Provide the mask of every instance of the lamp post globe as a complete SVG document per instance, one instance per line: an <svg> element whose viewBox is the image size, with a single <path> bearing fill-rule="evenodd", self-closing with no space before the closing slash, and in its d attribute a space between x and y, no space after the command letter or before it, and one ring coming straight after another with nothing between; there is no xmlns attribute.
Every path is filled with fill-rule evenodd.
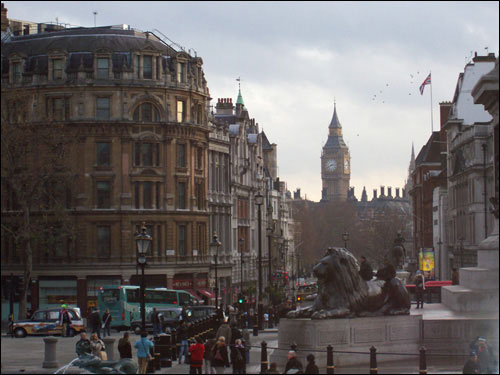
<svg viewBox="0 0 500 375"><path fill-rule="evenodd" d="M141 278L140 293L141 315L141 321L142 331L145 332L146 330L145 317L145 286L144 269L147 262L147 254L150 250L151 245L152 241L152 237L148 235L145 223L143 223L140 233L136 234L135 238L137 249L137 262L141 268Z"/></svg>

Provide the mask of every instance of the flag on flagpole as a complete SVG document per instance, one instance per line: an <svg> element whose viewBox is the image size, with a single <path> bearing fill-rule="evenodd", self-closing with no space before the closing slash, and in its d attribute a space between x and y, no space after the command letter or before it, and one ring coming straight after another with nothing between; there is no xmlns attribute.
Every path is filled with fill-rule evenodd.
<svg viewBox="0 0 500 375"><path fill-rule="evenodd" d="M431 84L431 73L429 73L429 74L422 84L421 83L420 90L421 95L423 95L424 89L427 84Z"/></svg>

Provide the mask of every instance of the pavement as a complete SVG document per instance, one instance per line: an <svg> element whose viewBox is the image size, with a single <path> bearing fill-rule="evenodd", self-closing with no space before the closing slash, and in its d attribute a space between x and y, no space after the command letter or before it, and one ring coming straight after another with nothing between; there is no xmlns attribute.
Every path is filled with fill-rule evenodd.
<svg viewBox="0 0 500 375"><path fill-rule="evenodd" d="M12 338L2 333L1 342L1 374L54 374L58 369L42 369L44 358L44 344L43 337L30 336L23 338ZM252 347L250 354L250 362L247 366L247 374L260 374L260 343L265 340L268 346L268 357L278 345L278 329L267 329L260 332L257 337L251 335ZM56 358L61 368L72 361L75 357L75 345L80 337L56 337L58 340ZM411 364L398 362L398 363L378 365L379 374L419 374L417 362ZM428 366L428 374L459 374L463 371L455 365L443 365L437 366ZM335 374L369 374L369 362L347 368L335 368ZM175 360L171 368L164 368L154 373L161 374L189 374L189 365L183 364L179 365ZM89 373L75 367L71 367L66 370L65 374L80 374ZM115 358L119 358L116 347L118 339L123 335L112 331L112 338L116 338L115 347ZM318 364L321 373L326 373L326 365ZM137 336L132 333L131 338L132 343L137 340ZM133 347L133 357L136 358L136 351ZM231 373L231 369L226 369L227 374ZM282 372L283 368L278 368Z"/></svg>

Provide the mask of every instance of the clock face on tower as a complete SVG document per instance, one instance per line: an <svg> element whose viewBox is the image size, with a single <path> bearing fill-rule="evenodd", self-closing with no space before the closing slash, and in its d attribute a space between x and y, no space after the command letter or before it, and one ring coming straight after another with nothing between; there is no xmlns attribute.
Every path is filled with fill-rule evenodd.
<svg viewBox="0 0 500 375"><path fill-rule="evenodd" d="M347 172L349 171L349 162L346 158L344 162L344 171Z"/></svg>
<svg viewBox="0 0 500 375"><path fill-rule="evenodd" d="M336 160L332 159L328 159L326 162L326 169L331 172L335 170L337 166Z"/></svg>

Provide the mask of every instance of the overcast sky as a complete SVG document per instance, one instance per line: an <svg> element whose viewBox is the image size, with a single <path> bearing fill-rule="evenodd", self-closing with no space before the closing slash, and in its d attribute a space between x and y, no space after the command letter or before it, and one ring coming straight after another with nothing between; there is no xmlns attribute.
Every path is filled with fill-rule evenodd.
<svg viewBox="0 0 500 375"><path fill-rule="evenodd" d="M283 2L70 2L54 2L4 1L9 18L38 22L56 22L89 27L94 26L94 10L97 26L124 24L145 31L159 30L170 39L203 58L205 74L214 106L218 98L237 97L238 84L235 79L241 76L241 90L249 114L264 130L270 142L278 145L279 176L291 191L301 187L302 196L317 201L321 198L321 150L326 142L335 99L345 141L349 146L351 158L351 183L359 200L365 185L370 199L373 189L381 186L404 187L413 143L417 154L431 134L431 103L429 85L421 97L418 88L432 70L432 84L434 131L439 128L439 102L452 100L458 76L475 51L482 55L492 51L498 57L499 41L499 6L498 2Z"/></svg>

